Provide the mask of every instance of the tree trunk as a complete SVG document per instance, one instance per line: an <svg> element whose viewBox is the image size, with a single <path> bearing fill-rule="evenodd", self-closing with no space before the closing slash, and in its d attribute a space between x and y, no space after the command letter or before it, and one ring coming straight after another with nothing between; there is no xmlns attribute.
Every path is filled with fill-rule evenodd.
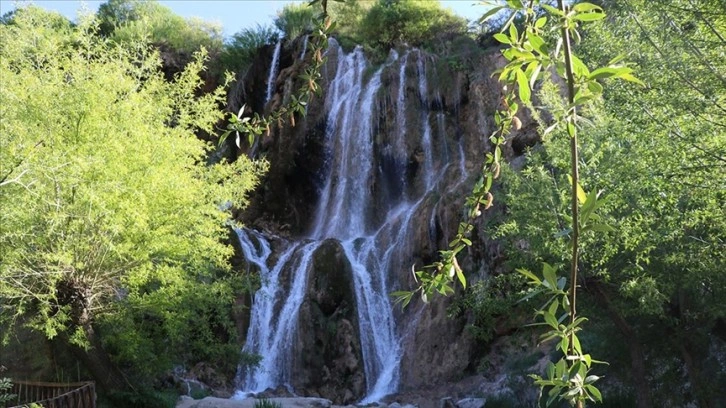
<svg viewBox="0 0 726 408"><path fill-rule="evenodd" d="M704 388L700 380L701 376L696 364L694 362L692 355L689 351L689 343L687 339L683 338L678 342L678 346L685 364L686 369L689 380L691 383L691 388L700 408L712 408L708 397L708 393Z"/></svg>
<svg viewBox="0 0 726 408"><path fill-rule="evenodd" d="M90 373L96 383L97 387L106 392L124 390L128 390L130 385L121 372L113 363L103 347L99 337L92 325L89 323L84 326L84 331L86 335L90 346L87 350L81 347L71 344L66 337L64 340L69 349L73 354Z"/></svg>
<svg viewBox="0 0 726 408"><path fill-rule="evenodd" d="M634 330L620 314L615 308L601 286L601 283L590 283L589 287L593 289L598 300L605 308L610 318L620 332L629 350L631 361L631 373L636 389L636 400L638 408L651 408L652 406L648 383L646 377L645 361L643 349L637 338Z"/></svg>

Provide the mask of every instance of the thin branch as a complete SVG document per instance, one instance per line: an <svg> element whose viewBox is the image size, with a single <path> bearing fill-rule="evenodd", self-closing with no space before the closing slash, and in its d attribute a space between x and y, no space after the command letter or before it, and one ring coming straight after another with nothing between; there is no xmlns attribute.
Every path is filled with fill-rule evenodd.
<svg viewBox="0 0 726 408"><path fill-rule="evenodd" d="M707 95L696 86L688 77L684 75L678 70L671 67L665 54L657 44L653 40L643 25L634 13L630 13L631 17L636 23L647 40L661 56L666 66L678 76L682 80L686 83L695 91L703 96L707 100L726 114L726 109L715 100Z"/></svg>

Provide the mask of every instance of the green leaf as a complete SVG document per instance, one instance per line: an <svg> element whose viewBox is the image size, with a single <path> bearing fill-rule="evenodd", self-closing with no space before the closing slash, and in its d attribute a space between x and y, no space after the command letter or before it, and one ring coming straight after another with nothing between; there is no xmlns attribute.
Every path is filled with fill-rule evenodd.
<svg viewBox="0 0 726 408"><path fill-rule="evenodd" d="M501 43L506 44L512 44L509 38L505 34L499 33L497 33L493 35L494 38Z"/></svg>
<svg viewBox="0 0 726 408"><path fill-rule="evenodd" d="M566 126L568 134L571 137L575 137L576 133L576 129L574 123L570 120L567 121L567 126Z"/></svg>
<svg viewBox="0 0 726 408"><path fill-rule="evenodd" d="M575 336L573 333L572 338L573 348L575 352L579 355L582 354L581 344L580 343L579 339L576 334Z"/></svg>
<svg viewBox="0 0 726 408"><path fill-rule="evenodd" d="M480 24L485 22L488 20L501 10L505 8L505 6L495 6L497 7L493 7L486 12L482 17L480 17L478 21Z"/></svg>
<svg viewBox="0 0 726 408"><path fill-rule="evenodd" d="M582 368L582 364L580 361L576 361L572 366L568 372L568 376L571 380L575 378L579 373L581 368Z"/></svg>
<svg viewBox="0 0 726 408"><path fill-rule="evenodd" d="M561 340L558 345L559 351L560 349L563 354L567 354L569 349L569 337L567 336L562 336Z"/></svg>
<svg viewBox="0 0 726 408"><path fill-rule="evenodd" d="M586 202L587 198L587 196L584 190L578 182L577 186L576 191L577 189L577 198L580 203L580 204L584 204Z"/></svg>
<svg viewBox="0 0 726 408"><path fill-rule="evenodd" d="M606 17L605 13L596 12L592 12L590 13L586 13L578 14L572 17L574 21L575 20L585 22L590 22L600 20Z"/></svg>
<svg viewBox="0 0 726 408"><path fill-rule="evenodd" d="M550 326L556 329L558 328L558 324L557 320L553 314L548 311L543 311L541 312L546 323Z"/></svg>
<svg viewBox="0 0 726 408"><path fill-rule="evenodd" d="M646 86L646 84L631 74L627 73L628 74L623 74L618 77L624 80L638 84L642 86Z"/></svg>
<svg viewBox="0 0 726 408"><path fill-rule="evenodd" d="M559 9L546 4L542 4L542 7L546 10L551 14L562 17L563 15L564 17L564 13Z"/></svg>
<svg viewBox="0 0 726 408"><path fill-rule="evenodd" d="M539 278L533 273L528 270L520 268L515 270L516 271L527 278L531 281L535 282L538 284L541 282Z"/></svg>
<svg viewBox="0 0 726 408"><path fill-rule="evenodd" d="M530 44L534 50L535 50L540 54L544 55L548 54L548 52L545 41L539 36L531 32L527 32L527 36Z"/></svg>
<svg viewBox="0 0 726 408"><path fill-rule="evenodd" d="M579 3L573 6L573 10L578 13L588 12L593 11L598 11L598 12L602 11L602 7L586 2L582 2L584 3Z"/></svg>
<svg viewBox="0 0 726 408"><path fill-rule="evenodd" d="M546 15L536 20L534 25L535 27L535 28L539 29L543 28L546 25L547 19Z"/></svg>
<svg viewBox="0 0 726 408"><path fill-rule="evenodd" d="M556 279L556 271L552 266L547 263L543 263L543 273L545 280L548 284L551 289L555 289L557 284Z"/></svg>
<svg viewBox="0 0 726 408"><path fill-rule="evenodd" d="M591 80L587 82L587 89L594 94L601 94L603 91L603 87L598 82L594 80Z"/></svg>
<svg viewBox="0 0 726 408"><path fill-rule="evenodd" d="M509 7L509 8L517 10L523 8L523 5L521 0L506 0L506 2Z"/></svg>
<svg viewBox="0 0 726 408"><path fill-rule="evenodd" d="M559 303L555 301L551 303L549 309L548 307L548 312L554 316L556 316L559 305ZM559 321L558 322L559 324Z"/></svg>
<svg viewBox="0 0 726 408"><path fill-rule="evenodd" d="M529 87L529 83L526 76L522 70L516 70L516 76L520 100L525 104L529 104L530 100L531 92Z"/></svg>
<svg viewBox="0 0 726 408"><path fill-rule="evenodd" d="M577 77L590 77L590 72L586 65L582 61L581 59L574 55L571 55L571 59L573 67L573 71Z"/></svg>
<svg viewBox="0 0 726 408"><path fill-rule="evenodd" d="M390 296L394 298L394 303L398 304L399 303L401 304L402 308L405 308L410 302L413 296L414 292L408 291L397 291L391 293Z"/></svg>
<svg viewBox="0 0 726 408"><path fill-rule="evenodd" d="M546 368L547 378L551 380L552 379L554 378L555 374L555 364L548 360Z"/></svg>
<svg viewBox="0 0 726 408"><path fill-rule="evenodd" d="M467 282L462 270L460 270L462 269L457 267L456 269L456 273L457 277L463 288L466 288Z"/></svg>
<svg viewBox="0 0 726 408"><path fill-rule="evenodd" d="M601 393L595 386L591 385L585 385L585 390L586 388L587 392L591 394L596 402L602 403L602 397Z"/></svg>
<svg viewBox="0 0 726 408"><path fill-rule="evenodd" d="M509 28L509 37L511 42L509 43L514 44L515 44L519 42L519 38L518 31L515 24L511 24Z"/></svg>
<svg viewBox="0 0 726 408"><path fill-rule="evenodd" d="M586 377L584 383L587 384L591 384L595 382L600 379L600 377L596 375L590 375Z"/></svg>

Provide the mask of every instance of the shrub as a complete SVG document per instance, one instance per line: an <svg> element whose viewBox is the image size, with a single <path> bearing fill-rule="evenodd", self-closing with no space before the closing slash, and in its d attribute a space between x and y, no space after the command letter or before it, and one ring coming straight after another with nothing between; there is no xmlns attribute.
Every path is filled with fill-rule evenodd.
<svg viewBox="0 0 726 408"><path fill-rule="evenodd" d="M246 28L233 35L224 46L221 57L222 66L227 70L239 73L245 71L251 64L259 48L277 41L280 33L274 28L270 26L262 26L258 24L255 28Z"/></svg>
<svg viewBox="0 0 726 408"><path fill-rule="evenodd" d="M380 0L372 6L361 22L364 41L373 46L387 49L399 44L405 43L412 46L419 46L431 42L436 39L461 33L466 31L466 21L454 15L452 11L442 8L438 1L403 0Z"/></svg>
<svg viewBox="0 0 726 408"><path fill-rule="evenodd" d="M101 33L118 42L128 42L146 39L155 44L164 44L177 51L189 54L197 51L202 47L206 48L209 53L213 55L222 49L222 29L220 25L195 18L186 19L176 14L169 8L154 1L126 0L110 0L106 3L101 5L97 14Z"/></svg>
<svg viewBox="0 0 726 408"><path fill-rule="evenodd" d="M279 12L274 22L276 28L282 32L284 37L287 41L291 41L301 35L307 33L311 32L314 26L315 10L305 3L301 4L288 4Z"/></svg>

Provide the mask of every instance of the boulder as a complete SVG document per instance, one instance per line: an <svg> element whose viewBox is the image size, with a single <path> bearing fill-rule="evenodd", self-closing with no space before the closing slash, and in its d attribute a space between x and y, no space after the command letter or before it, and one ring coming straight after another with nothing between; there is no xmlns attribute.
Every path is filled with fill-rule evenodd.
<svg viewBox="0 0 726 408"><path fill-rule="evenodd" d="M360 340L352 273L352 268L339 242L335 240L325 240L318 248L313 255L306 295L300 310L295 358L293 370L296 374L292 386L300 393L307 395L319 395L330 399L339 404L353 403L363 397L365 390L365 379Z"/></svg>

